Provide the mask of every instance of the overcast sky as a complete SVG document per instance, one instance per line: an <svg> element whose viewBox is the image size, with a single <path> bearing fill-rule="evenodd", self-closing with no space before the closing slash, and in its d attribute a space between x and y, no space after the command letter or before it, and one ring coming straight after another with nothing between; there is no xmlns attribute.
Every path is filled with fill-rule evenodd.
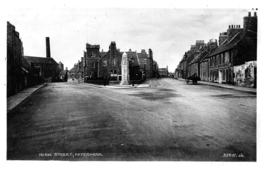
<svg viewBox="0 0 267 170"><path fill-rule="evenodd" d="M111 41L115 41L118 49L127 50L131 49L139 52L144 48L147 52L150 47L154 53L154 58L158 63L160 68L168 66L169 71L173 72L177 66L183 55L197 40L203 40L207 42L211 39L218 39L220 32L226 31L230 24L243 26L243 18L251 9L243 9L238 8L232 9L190 8L131 8L89 8L81 6L72 7L64 4L59 7L55 7L33 8L29 7L17 8L15 12L10 12L7 16L9 22L15 26L20 35L23 42L24 50L25 55L45 57L46 53L45 37L50 37L51 55L57 62L62 61L65 67L72 68L75 63L83 57L83 51L87 42L90 44L99 44L101 49L107 51Z"/></svg>

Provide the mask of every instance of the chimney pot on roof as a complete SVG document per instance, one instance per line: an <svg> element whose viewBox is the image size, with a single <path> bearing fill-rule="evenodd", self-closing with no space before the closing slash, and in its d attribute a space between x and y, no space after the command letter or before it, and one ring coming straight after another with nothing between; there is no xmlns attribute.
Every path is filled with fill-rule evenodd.
<svg viewBox="0 0 267 170"><path fill-rule="evenodd" d="M250 17L251 16L251 12L248 12L248 16Z"/></svg>
<svg viewBox="0 0 267 170"><path fill-rule="evenodd" d="M257 15L255 11L254 13L254 17L258 16Z"/></svg>
<svg viewBox="0 0 267 170"><path fill-rule="evenodd" d="M229 25L229 30L231 27L231 25Z"/></svg>

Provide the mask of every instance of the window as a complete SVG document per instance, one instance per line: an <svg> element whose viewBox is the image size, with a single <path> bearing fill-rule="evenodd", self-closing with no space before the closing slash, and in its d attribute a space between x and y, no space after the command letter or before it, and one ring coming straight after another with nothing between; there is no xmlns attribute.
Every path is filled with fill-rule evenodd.
<svg viewBox="0 0 267 170"><path fill-rule="evenodd" d="M215 56L218 58L216 58L217 60L216 64L219 65L220 63L220 55Z"/></svg>
<svg viewBox="0 0 267 170"><path fill-rule="evenodd" d="M229 52L225 52L225 63L228 63L229 61Z"/></svg>
<svg viewBox="0 0 267 170"><path fill-rule="evenodd" d="M103 60L103 66L107 66L107 60Z"/></svg>
<svg viewBox="0 0 267 170"><path fill-rule="evenodd" d="M91 54L91 57L96 57L96 55L93 51Z"/></svg>
<svg viewBox="0 0 267 170"><path fill-rule="evenodd" d="M92 62L92 68L95 68L95 62Z"/></svg>
<svg viewBox="0 0 267 170"><path fill-rule="evenodd" d="M113 59L112 63L114 67L116 64L116 59Z"/></svg>

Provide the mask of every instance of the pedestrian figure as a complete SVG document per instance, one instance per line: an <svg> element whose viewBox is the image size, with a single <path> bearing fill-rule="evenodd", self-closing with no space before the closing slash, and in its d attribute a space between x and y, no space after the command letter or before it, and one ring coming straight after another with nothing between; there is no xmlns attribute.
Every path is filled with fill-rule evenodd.
<svg viewBox="0 0 267 170"><path fill-rule="evenodd" d="M134 80L132 80L132 86L134 86Z"/></svg>
<svg viewBox="0 0 267 170"><path fill-rule="evenodd" d="M106 78L105 76L103 82L104 86L106 86Z"/></svg>

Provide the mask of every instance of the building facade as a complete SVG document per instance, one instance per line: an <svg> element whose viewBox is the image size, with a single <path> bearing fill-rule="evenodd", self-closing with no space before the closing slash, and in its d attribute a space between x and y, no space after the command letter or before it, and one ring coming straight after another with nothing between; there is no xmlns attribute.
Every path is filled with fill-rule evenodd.
<svg viewBox="0 0 267 170"><path fill-rule="evenodd" d="M257 15L255 11L253 17L249 11L248 16L243 17L243 28L239 25L229 25L227 31L219 34L218 47L216 42L210 42L206 44L202 41L198 40L195 45L192 45L189 51L186 52L179 64L176 70L178 79L180 77L185 78L195 73L201 78L201 80L219 83L225 83L238 85L243 86L252 87L256 87L257 73Z"/></svg>
<svg viewBox="0 0 267 170"><path fill-rule="evenodd" d="M46 37L46 57L29 56L25 56L25 57L30 64L33 71L33 74L36 80L34 81L42 81L37 83L41 83L43 81L42 79L52 78L51 79L51 81L58 81L60 78L60 71L58 63L51 57L50 48L50 44L49 37Z"/></svg>
<svg viewBox="0 0 267 170"><path fill-rule="evenodd" d="M121 75L121 67L122 53L116 48L116 44L113 40L110 45L109 47L109 51L104 54L99 60L99 66L98 64L99 70L99 77L104 77L115 78L118 76L116 75Z"/></svg>
<svg viewBox="0 0 267 170"><path fill-rule="evenodd" d="M19 32L17 32L14 25L13 25L9 22L7 22L7 74L7 97L8 97L15 94L24 89L32 85L31 76L31 69L30 64L24 57L23 47L23 43L21 39L20 40Z"/></svg>
<svg viewBox="0 0 267 170"><path fill-rule="evenodd" d="M103 49L100 53L100 45L96 45L86 44L86 51L84 51L84 57L81 58L81 62L79 61L70 71L73 75L77 75L74 70L78 73L83 69L83 74L86 80L92 80L104 78L104 77L115 80L121 80L121 64L122 56L123 52L118 49L115 42L111 42L108 51L104 52ZM141 50L141 54L139 52L130 50L125 52L127 55L128 60L130 69L130 79L136 80L144 78L144 76L147 78L151 78L156 75L158 67L156 62L153 59L153 53L151 49L148 50L148 54L145 50ZM81 67L80 63L83 63ZM74 69L75 66L77 69Z"/></svg>
<svg viewBox="0 0 267 170"><path fill-rule="evenodd" d="M169 73L168 70L168 66L165 68L159 68L158 71L160 77L168 77Z"/></svg>

